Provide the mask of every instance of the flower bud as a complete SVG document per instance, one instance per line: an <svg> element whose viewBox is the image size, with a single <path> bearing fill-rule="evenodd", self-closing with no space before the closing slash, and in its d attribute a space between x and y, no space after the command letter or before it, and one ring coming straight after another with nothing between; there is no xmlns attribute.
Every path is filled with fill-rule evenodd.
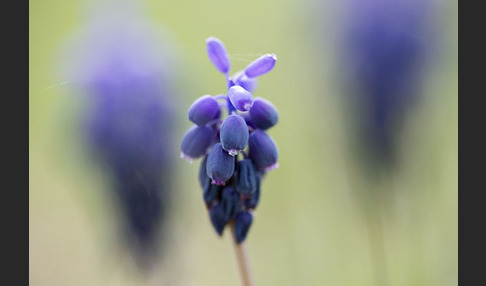
<svg viewBox="0 0 486 286"><path fill-rule="evenodd" d="M235 158L231 156L225 151L222 148L221 143L216 143L213 147L209 153L206 166L207 174L212 180L212 184L220 185L224 185L227 180L231 178L234 172L235 166Z"/></svg>
<svg viewBox="0 0 486 286"><path fill-rule="evenodd" d="M249 157L253 162L257 170L263 170L268 171L277 168L278 166L277 162L278 158L278 150L276 145L272 138L262 130L258 129L250 135L249 140Z"/></svg>
<svg viewBox="0 0 486 286"><path fill-rule="evenodd" d="M249 128L257 129L256 125L252 122L251 117L249 113L250 112L246 112L238 114L245 120L245 122Z"/></svg>
<svg viewBox="0 0 486 286"><path fill-rule="evenodd" d="M216 232L220 235L222 235L226 222L224 218L224 215L221 206L219 204L212 206L209 210L209 214L210 220Z"/></svg>
<svg viewBox="0 0 486 286"><path fill-rule="evenodd" d="M213 135L213 131L211 127L205 126L201 127L194 125L185 133L181 142L181 150L182 152L181 157L191 160L200 157L206 153L212 141Z"/></svg>
<svg viewBox="0 0 486 286"><path fill-rule="evenodd" d="M218 113L220 114L220 108L218 103L216 99L210 95L205 95L200 97L195 101L193 103L190 107L188 111L188 116L189 120L199 126L203 126L209 122L217 117Z"/></svg>
<svg viewBox="0 0 486 286"><path fill-rule="evenodd" d="M243 205L248 209L256 209L260 199L261 189L260 190L261 177L259 176L257 176L257 187L255 192L243 199Z"/></svg>
<svg viewBox="0 0 486 286"><path fill-rule="evenodd" d="M256 89L258 81L258 78L251 78L247 77L244 71L238 71L233 77L233 82L237 85L241 86L242 87L246 90L250 92L254 91Z"/></svg>
<svg viewBox="0 0 486 286"><path fill-rule="evenodd" d="M238 244L242 242L246 239L247 234L252 223L253 217L253 215L249 212L245 211L243 212L239 212L236 216L234 224L234 235L235 239Z"/></svg>
<svg viewBox="0 0 486 286"><path fill-rule="evenodd" d="M234 114L230 115L224 120L220 129L220 138L223 149L228 152L229 155L233 156L237 155L239 151L244 149L248 145L249 133L248 127L244 119L238 115Z"/></svg>
<svg viewBox="0 0 486 286"><path fill-rule="evenodd" d="M235 85L230 88L228 92L228 96L231 102L236 109L243 112L247 111L251 109L253 104L253 95L242 87L241 86Z"/></svg>
<svg viewBox="0 0 486 286"><path fill-rule="evenodd" d="M221 192L223 188L222 186L211 184L211 180L208 176L207 179L203 189L203 199L205 203L209 206L218 201L221 196Z"/></svg>
<svg viewBox="0 0 486 286"><path fill-rule="evenodd" d="M235 217L237 213L240 209L241 205L240 201L240 197L238 193L234 188L230 186L225 186L222 191L220 204L222 208L225 220L229 221Z"/></svg>
<svg viewBox="0 0 486 286"><path fill-rule="evenodd" d="M237 167L236 173L237 177L236 182L236 190L241 194L248 195L252 194L256 191L257 187L257 180L258 180L255 168L251 160L249 159L245 159L238 162Z"/></svg>
<svg viewBox="0 0 486 286"><path fill-rule="evenodd" d="M230 66L230 62L224 45L222 41L214 37L209 37L206 41L207 50L208 56L211 61L216 67L220 72L225 74L229 72Z"/></svg>
<svg viewBox="0 0 486 286"><path fill-rule="evenodd" d="M252 122L257 128L265 130L275 125L278 121L279 116L277 110L273 104L269 101L263 98L257 97L254 101L252 109L249 111L250 117Z"/></svg>
<svg viewBox="0 0 486 286"><path fill-rule="evenodd" d="M275 65L277 58L275 54L266 54L251 62L245 69L245 74L250 78L252 78L260 76L272 70Z"/></svg>

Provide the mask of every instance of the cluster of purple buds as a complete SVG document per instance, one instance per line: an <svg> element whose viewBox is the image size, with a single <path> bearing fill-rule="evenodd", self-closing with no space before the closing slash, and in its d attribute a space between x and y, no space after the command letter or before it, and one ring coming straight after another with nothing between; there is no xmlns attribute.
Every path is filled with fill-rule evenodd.
<svg viewBox="0 0 486 286"><path fill-rule="evenodd" d="M272 70L276 62L276 56L272 54L265 54L251 63L243 70L229 77L230 63L224 44L218 39L211 37L206 40L208 55L211 61L221 73L225 74L227 85L227 93L214 96L208 95L201 96L189 108L188 117L194 124L185 134L181 143L182 157L190 161L203 156L199 172L199 182L203 192L203 198L209 213L210 220L217 233L221 235L227 224L233 223L233 232L236 242L241 244L245 239L253 219L253 211L259 203L261 181L266 172L278 167L278 151L275 142L265 131L275 125L278 121L278 112L274 105L265 99L258 97L254 98L252 94L256 87L258 77ZM227 116L222 120L222 112L226 106Z"/></svg>

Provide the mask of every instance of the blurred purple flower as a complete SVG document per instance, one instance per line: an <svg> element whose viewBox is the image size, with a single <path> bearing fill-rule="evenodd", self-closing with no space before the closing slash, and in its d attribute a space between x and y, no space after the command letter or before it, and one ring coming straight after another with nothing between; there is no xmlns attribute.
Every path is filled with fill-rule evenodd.
<svg viewBox="0 0 486 286"><path fill-rule="evenodd" d="M175 97L171 88L167 72L174 72L173 66L169 63L162 53L170 47L170 42L163 38L155 28L141 17L137 6L128 1L112 7L102 7L98 5L88 21L89 25L80 38L77 38L69 55L74 58L72 74L82 91L87 97L89 107L85 116L85 134L91 149L110 175L112 179L114 195L118 197L128 235L128 243L143 257L150 256L157 249L159 229L163 224L163 218L167 203L171 196L171 179L174 174L172 149L174 138L172 104Z"/></svg>
<svg viewBox="0 0 486 286"><path fill-rule="evenodd" d="M365 120L360 120L360 129L367 138L373 153L380 160L390 161L393 156L393 141L395 124L407 111L411 103L418 94L418 90L422 69L430 52L431 46L426 35L431 8L428 2L416 0L402 1L372 0L368 1L348 0L346 4L347 11L346 22L344 26L344 40L342 49L347 83L356 86L355 93L359 108L364 112Z"/></svg>

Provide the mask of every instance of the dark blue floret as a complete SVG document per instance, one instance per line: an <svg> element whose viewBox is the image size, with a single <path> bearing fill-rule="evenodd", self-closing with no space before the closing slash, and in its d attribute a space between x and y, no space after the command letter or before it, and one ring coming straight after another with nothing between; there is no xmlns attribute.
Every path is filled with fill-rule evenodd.
<svg viewBox="0 0 486 286"><path fill-rule="evenodd" d="M278 150L275 143L271 137L261 130L257 130L251 134L249 140L249 156L259 171L267 170L267 171L278 167L277 163L278 157Z"/></svg>
<svg viewBox="0 0 486 286"><path fill-rule="evenodd" d="M204 95L196 100L190 107L188 111L188 116L189 120L199 126L203 126L216 118L220 112L220 108L218 103L216 99L209 95Z"/></svg>
<svg viewBox="0 0 486 286"><path fill-rule="evenodd" d="M234 235L235 239L238 244L244 241L245 240L252 222L253 218L253 215L249 212L245 211L243 212L239 212L236 216L234 224Z"/></svg>
<svg viewBox="0 0 486 286"><path fill-rule="evenodd" d="M250 116L252 122L257 128L265 130L277 124L279 116L277 110L273 104L269 101L259 97L254 100L253 106L249 112Z"/></svg>
<svg viewBox="0 0 486 286"><path fill-rule="evenodd" d="M212 180L212 184L224 185L226 181L230 179L234 173L235 165L235 158L222 149L221 143L218 143L213 146L210 153L209 153L206 166L207 174Z"/></svg>
<svg viewBox="0 0 486 286"><path fill-rule="evenodd" d="M261 191L260 185L261 183L261 177L259 176L257 176L257 187L255 192L248 196L245 196L244 200L243 198L243 202L244 206L248 209L256 209L260 199Z"/></svg>
<svg viewBox="0 0 486 286"><path fill-rule="evenodd" d="M209 214L210 220L216 232L220 235L222 235L225 226L227 222L226 222L224 218L224 214L222 208L219 204L217 204L212 206L209 210Z"/></svg>
<svg viewBox="0 0 486 286"><path fill-rule="evenodd" d="M203 199L205 203L209 206L219 201L220 199L223 186L222 186L211 184L211 180L208 176L207 179L203 188Z"/></svg>
<svg viewBox="0 0 486 286"><path fill-rule="evenodd" d="M238 115L234 114L229 116L224 120L222 125L220 129L220 138L223 149L228 152L229 155L233 156L237 155L239 151L244 149L248 145L249 133L248 127L243 118Z"/></svg>
<svg viewBox="0 0 486 286"><path fill-rule="evenodd" d="M207 126L203 126L201 127L194 125L186 132L181 142L181 149L183 158L193 159L197 158L205 154L210 146L213 138L213 129Z"/></svg>
<svg viewBox="0 0 486 286"><path fill-rule="evenodd" d="M257 129L256 125L253 123L249 112L244 112L246 113L242 113L238 114L245 120L245 122L249 128L250 129Z"/></svg>
<svg viewBox="0 0 486 286"><path fill-rule="evenodd" d="M256 169L255 169L254 165L250 159L245 159L238 162L237 166L236 175L236 190L241 194L248 195L252 194L256 191L257 187L257 181L258 181Z"/></svg>
<svg viewBox="0 0 486 286"><path fill-rule="evenodd" d="M237 191L233 187L229 186L223 187L220 204L223 210L225 221L229 221L235 217L236 213L240 210L241 204L240 200L240 196Z"/></svg>

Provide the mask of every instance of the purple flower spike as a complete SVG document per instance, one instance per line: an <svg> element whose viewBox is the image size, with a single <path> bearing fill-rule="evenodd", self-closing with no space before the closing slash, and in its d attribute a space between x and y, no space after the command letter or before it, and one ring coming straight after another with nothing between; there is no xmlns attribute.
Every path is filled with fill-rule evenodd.
<svg viewBox="0 0 486 286"><path fill-rule="evenodd" d="M208 56L211 61L221 73L228 74L230 67L230 63L224 44L218 39L214 37L210 37L206 40L207 50Z"/></svg>
<svg viewBox="0 0 486 286"><path fill-rule="evenodd" d="M233 83L242 87L246 90L250 92L252 92L256 89L258 82L258 78L251 78L247 77L244 71L238 71L233 77Z"/></svg>
<svg viewBox="0 0 486 286"><path fill-rule="evenodd" d="M272 70L275 65L277 58L275 54L265 54L248 65L245 70L245 74L250 78L252 78L260 76Z"/></svg>
<svg viewBox="0 0 486 286"><path fill-rule="evenodd" d="M239 212L236 217L235 219L234 230L234 235L235 239L238 244L244 241L245 240L247 235L253 219L253 215L249 212L245 211L246 212Z"/></svg>
<svg viewBox="0 0 486 286"><path fill-rule="evenodd" d="M190 107L188 111L188 116L189 120L199 126L203 126L218 116L218 112L220 115L220 108L218 103L216 99L209 95L205 95L198 98Z"/></svg>
<svg viewBox="0 0 486 286"><path fill-rule="evenodd" d="M249 133L248 127L245 121L241 116L234 114L227 117L224 121L220 129L220 139L223 149L228 152L228 154L232 156L236 156L240 150L242 150L248 145Z"/></svg>
<svg viewBox="0 0 486 286"><path fill-rule="evenodd" d="M262 170L268 171L277 168L278 166L277 162L278 158L278 150L276 145L272 138L262 130L258 129L250 135L249 140L249 156L255 165L256 168L261 171Z"/></svg>
<svg viewBox="0 0 486 286"><path fill-rule="evenodd" d="M257 128L265 130L275 125L278 121L279 116L276 107L269 101L262 98L257 97L254 101L253 108L249 111L250 117L252 122Z"/></svg>
<svg viewBox="0 0 486 286"><path fill-rule="evenodd" d="M190 160L198 158L206 153L212 141L213 135L213 131L211 127L205 126L200 127L194 125L185 133L181 142L181 150L182 152L181 157L185 159L190 161Z"/></svg>
<svg viewBox="0 0 486 286"><path fill-rule="evenodd" d="M196 124L186 134L181 145L184 157L192 158L203 155L198 175L199 184L202 190L202 197L209 214L210 221L216 232L221 236L226 225L231 222L233 226L232 233L237 244L245 240L253 220L253 212L259 203L261 190L261 181L264 173L277 167L278 151L273 139L263 131L273 126L278 122L279 116L276 108L270 102L258 97L254 100L252 92L257 88L258 76L266 73L274 67L276 59L274 54L264 55L247 66L246 70L239 71L230 77L228 73L230 65L224 45L220 40L211 37L206 40L209 58L218 69L224 74L226 93L213 96L205 95L196 100L189 109L188 114L189 119ZM242 151L249 147L248 152ZM238 156L241 150L242 156Z"/></svg>
<svg viewBox="0 0 486 286"><path fill-rule="evenodd" d="M230 88L228 92L228 96L231 102L236 109L243 112L247 111L251 109L253 104L253 95L242 87L240 86L235 85Z"/></svg>
<svg viewBox="0 0 486 286"><path fill-rule="evenodd" d="M231 156L222 148L221 143L216 143L213 147L209 153L206 166L207 174L212 180L212 184L221 185L225 185L225 182L232 177L235 167L235 158Z"/></svg>

